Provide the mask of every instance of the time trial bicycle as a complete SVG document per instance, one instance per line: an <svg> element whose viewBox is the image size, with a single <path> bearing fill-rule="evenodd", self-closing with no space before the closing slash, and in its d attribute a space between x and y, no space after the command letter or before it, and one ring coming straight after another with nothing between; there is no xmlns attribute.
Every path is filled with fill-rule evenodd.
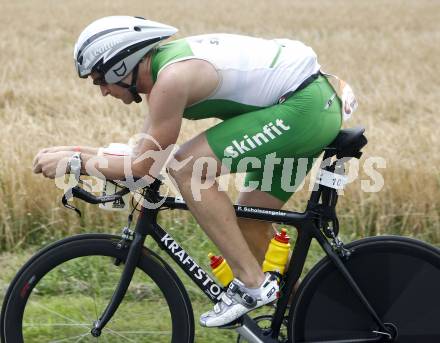
<svg viewBox="0 0 440 343"><path fill-rule="evenodd" d="M266 342L324 343L365 342L440 343L440 249L423 242L400 236L380 236L361 239L345 245L339 237L339 224L335 209L344 175L344 160L361 157L361 150L367 143L363 128L341 130L337 137L325 150L316 187L312 192L305 211L301 213L257 207L234 205L237 217L261 220L296 227L297 237L286 275L278 275L280 283L280 297L274 305L274 313L253 318L247 314L223 328L237 330L239 340L257 343ZM161 182L157 179L153 184L143 189L143 197L150 202L163 204L155 209L142 207L134 230L126 227L121 236L106 234L81 234L58 241L41 250L24 265L11 282L2 306L0 326L1 343L62 342L161 342L184 343L194 342L195 326L192 305L187 290L175 272L165 260L151 249L155 243L175 261L207 298L215 304L225 289L206 272L157 221L159 211L167 209L188 210L182 199L161 196L159 192ZM287 304L302 271L313 238L327 255L308 272L294 295L291 307ZM72 190L73 196L89 203L96 204L118 201L131 191L124 189L112 195L97 196L76 185ZM191 294L198 290L190 285Z"/></svg>

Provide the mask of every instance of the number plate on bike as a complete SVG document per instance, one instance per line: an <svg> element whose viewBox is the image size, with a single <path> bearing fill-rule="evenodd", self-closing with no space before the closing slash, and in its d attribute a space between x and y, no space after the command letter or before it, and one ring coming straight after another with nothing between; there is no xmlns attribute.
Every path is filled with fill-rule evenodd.
<svg viewBox="0 0 440 343"><path fill-rule="evenodd" d="M335 189L343 189L345 185L347 182L347 177L344 175L337 174L321 169L320 170L316 182L327 187Z"/></svg>

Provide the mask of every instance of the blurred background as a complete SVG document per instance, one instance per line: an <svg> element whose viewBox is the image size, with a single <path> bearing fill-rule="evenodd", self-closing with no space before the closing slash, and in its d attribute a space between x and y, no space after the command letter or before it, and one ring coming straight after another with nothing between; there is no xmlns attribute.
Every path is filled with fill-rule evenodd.
<svg viewBox="0 0 440 343"><path fill-rule="evenodd" d="M210 32L238 33L266 37L286 37L301 40L314 49L324 70L338 75L351 84L359 100L359 110L345 127L364 125L369 142L362 161L360 177L349 186L341 198L339 210L345 233L361 236L388 233L400 233L439 243L440 186L439 117L437 99L440 94L440 80L436 63L440 52L440 4L436 1L370 1L366 2L338 1L225 1L221 3L186 1L23 1L11 2L2 0L0 15L0 115L1 122L0 148L0 250L9 250L83 230L114 227L124 215L114 215L89 207L82 220L62 208L60 202L61 191L55 187L53 182L31 173L32 158L40 148L56 145L79 145L102 146L111 142L123 142L139 131L148 109L145 102L128 106L115 99L102 97L99 90L88 80L79 79L74 71L72 54L74 42L83 28L96 18L117 14L139 15L176 26L181 30L174 38ZM386 169L377 169L384 176L384 187L379 193L362 193L360 180L371 180L362 171L364 160L371 156L380 156L386 159ZM179 140L180 144L217 122L213 120L185 121ZM292 198L285 208L303 210L309 187L305 187Z"/></svg>
<svg viewBox="0 0 440 343"><path fill-rule="evenodd" d="M102 146L112 142L125 142L140 129L148 108L145 102L128 106L113 98L103 98L98 88L88 80L78 79L73 66L73 45L82 29L95 19L109 15L136 15L175 26L181 31L173 38L205 33L220 32L236 33L271 38L289 38L301 40L316 51L323 70L340 76L351 84L359 101L359 109L345 127L364 126L369 143L360 162L361 170L359 178L350 184L340 198L338 209L343 237L349 240L371 235L402 234L440 245L440 160L439 113L440 79L437 66L440 53L440 2L433 0L350 1L230 0L220 2L188 0L137 1L31 0L12 1L0 0L0 264L4 271L0 286L0 293L19 266L37 249L50 242L74 233L95 231L118 232L126 220L126 214L104 212L92 206L78 204L83 211L82 219L63 208L60 201L62 193L53 182L31 172L32 160L40 148L56 145L77 145ZM188 213L174 213L161 215L161 220L188 249L196 242L199 248L193 255L205 262L208 249L214 249ZM362 169L365 158L379 156L385 159L387 168L377 169L384 177L384 187L378 192L363 192L360 181L370 179ZM183 142L218 122L213 120L185 121L178 143ZM309 195L307 186L286 204L286 209L302 211ZM231 188L230 195L234 200L237 193Z"/></svg>

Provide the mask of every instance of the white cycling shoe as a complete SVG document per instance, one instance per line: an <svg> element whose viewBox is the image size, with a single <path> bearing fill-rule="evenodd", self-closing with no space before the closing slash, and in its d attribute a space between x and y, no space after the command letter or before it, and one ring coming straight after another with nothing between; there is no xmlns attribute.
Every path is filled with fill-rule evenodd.
<svg viewBox="0 0 440 343"><path fill-rule="evenodd" d="M244 285L240 280L234 279L230 284L226 292L222 293L220 302L214 305L214 309L201 315L200 320L200 325L207 327L216 327L226 325L250 311L274 301L279 297L279 287L276 276L266 273L266 277L260 288L260 295L256 298L248 294Z"/></svg>

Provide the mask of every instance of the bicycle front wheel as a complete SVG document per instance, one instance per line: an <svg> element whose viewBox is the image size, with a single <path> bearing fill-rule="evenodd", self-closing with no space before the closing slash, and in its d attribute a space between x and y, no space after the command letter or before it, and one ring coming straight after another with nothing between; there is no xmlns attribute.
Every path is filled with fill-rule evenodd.
<svg viewBox="0 0 440 343"><path fill-rule="evenodd" d="M186 291L175 273L155 254L145 249L140 259L132 281L123 301L112 319L104 329L100 337L95 338L90 333L93 324L103 312L108 304L119 281L128 249L116 249L117 237L105 235L84 235L61 242L41 253L23 268L11 285L3 306L2 321L2 343L81 342L155 342L193 342L194 328L192 309ZM114 261L122 261L120 265Z"/></svg>
<svg viewBox="0 0 440 343"><path fill-rule="evenodd" d="M289 336L291 342L368 342L431 343L440 342L440 250L416 240L399 237L375 237L358 241L347 246L355 250L349 260L344 262L346 267L380 318L394 334L391 340L385 335L378 332L379 328L351 288L329 258L325 258L312 269L303 282L296 297L296 302L289 315Z"/></svg>

